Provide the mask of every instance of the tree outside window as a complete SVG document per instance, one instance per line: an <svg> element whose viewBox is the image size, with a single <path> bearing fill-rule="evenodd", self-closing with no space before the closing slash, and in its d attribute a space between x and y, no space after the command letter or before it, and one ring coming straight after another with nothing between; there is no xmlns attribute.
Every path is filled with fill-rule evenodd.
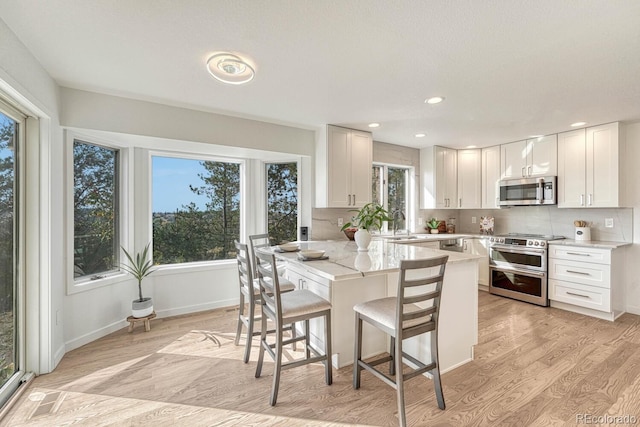
<svg viewBox="0 0 640 427"><path fill-rule="evenodd" d="M298 210L298 188L297 181L298 175L296 162L288 163L272 163L266 164L267 180L267 228L272 243L276 244L286 241L297 241Z"/></svg>
<svg viewBox="0 0 640 427"><path fill-rule="evenodd" d="M155 264L172 264L235 258L234 240L240 238L240 163L153 156L152 160L153 212L153 258Z"/></svg>
<svg viewBox="0 0 640 427"><path fill-rule="evenodd" d="M73 148L74 180L74 277L97 276L115 269L118 263L119 246L118 237L118 150L101 146L74 139Z"/></svg>
<svg viewBox="0 0 640 427"><path fill-rule="evenodd" d="M379 164L375 164L372 170L372 201L381 205L388 210L390 214L397 213L395 217L397 222L396 228L400 230L407 229L407 218L409 218L408 203L408 191L409 169Z"/></svg>

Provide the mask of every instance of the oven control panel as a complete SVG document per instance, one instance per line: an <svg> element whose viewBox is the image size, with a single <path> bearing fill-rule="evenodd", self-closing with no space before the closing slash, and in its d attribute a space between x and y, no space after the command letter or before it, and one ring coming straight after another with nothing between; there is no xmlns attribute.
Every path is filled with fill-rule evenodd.
<svg viewBox="0 0 640 427"><path fill-rule="evenodd" d="M491 237L489 240L491 245L496 244L518 246L545 248L547 244L545 240L533 239L516 238L508 237L501 237Z"/></svg>

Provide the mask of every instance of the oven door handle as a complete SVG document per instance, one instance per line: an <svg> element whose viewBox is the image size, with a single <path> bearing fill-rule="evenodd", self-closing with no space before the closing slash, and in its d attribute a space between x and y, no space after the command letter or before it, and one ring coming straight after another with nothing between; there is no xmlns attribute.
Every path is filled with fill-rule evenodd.
<svg viewBox="0 0 640 427"><path fill-rule="evenodd" d="M545 253L545 249L533 249L533 248L525 250L514 249L509 246L505 246L495 245L490 247L490 249L496 251L501 252L516 253L528 255L542 255Z"/></svg>
<svg viewBox="0 0 640 427"><path fill-rule="evenodd" d="M543 272L538 272L529 270L519 269L506 267L502 267L490 266L490 270L502 271L506 272L522 274L522 275L538 277L543 278L547 275Z"/></svg>

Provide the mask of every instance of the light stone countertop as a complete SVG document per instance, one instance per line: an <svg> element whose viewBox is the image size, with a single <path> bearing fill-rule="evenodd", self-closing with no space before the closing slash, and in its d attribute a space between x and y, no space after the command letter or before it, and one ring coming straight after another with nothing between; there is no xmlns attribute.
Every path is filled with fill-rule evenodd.
<svg viewBox="0 0 640 427"><path fill-rule="evenodd" d="M385 274L399 269L400 260L427 259L434 258L445 255L449 255L448 264L453 264L467 262L477 262L480 256L448 251L444 251L405 244L398 244L382 239L376 239L371 242L368 252L358 252L354 241L321 241L297 242L301 249L316 249L325 250L325 255L330 258L323 260L317 260L303 261L298 258L298 252L274 252L277 258L296 264L316 275L333 281L349 279L377 274Z"/></svg>
<svg viewBox="0 0 640 427"><path fill-rule="evenodd" d="M590 240L592 241L578 241L571 239L565 239L559 240L550 241L549 245L579 246L583 247L587 247L609 249L614 249L633 244L628 242L599 241Z"/></svg>

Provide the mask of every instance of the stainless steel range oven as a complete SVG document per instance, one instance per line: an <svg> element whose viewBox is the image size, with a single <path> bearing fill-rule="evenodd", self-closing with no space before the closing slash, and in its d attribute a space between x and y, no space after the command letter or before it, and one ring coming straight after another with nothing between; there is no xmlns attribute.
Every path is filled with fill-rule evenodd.
<svg viewBox="0 0 640 427"><path fill-rule="evenodd" d="M543 306L548 306L547 283L547 251L548 241L562 239L562 236L547 236L515 234L491 237L489 250L490 262L490 280L489 289L490 293L507 297Z"/></svg>

